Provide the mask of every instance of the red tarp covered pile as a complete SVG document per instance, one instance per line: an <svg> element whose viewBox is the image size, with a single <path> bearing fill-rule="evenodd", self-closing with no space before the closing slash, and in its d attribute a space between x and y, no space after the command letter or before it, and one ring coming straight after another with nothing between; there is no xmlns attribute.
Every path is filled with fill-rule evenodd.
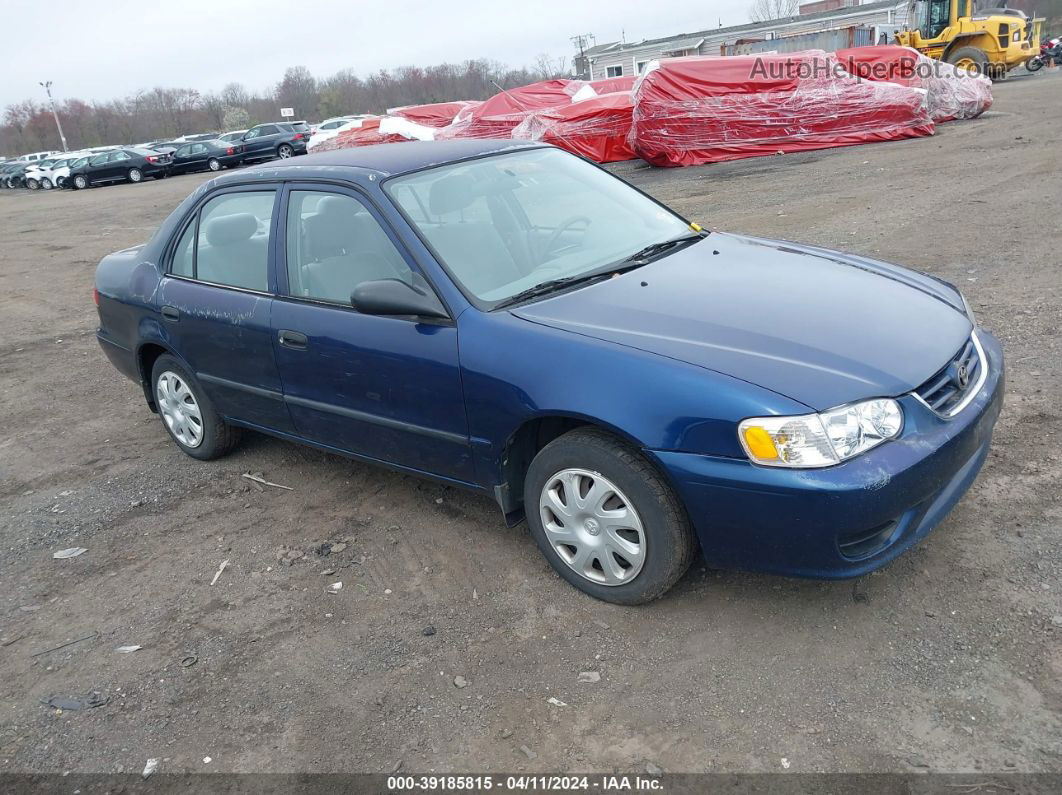
<svg viewBox="0 0 1062 795"><path fill-rule="evenodd" d="M391 143L407 141L412 139L401 135L381 133L380 128L383 117L369 119L365 119L360 126L341 131L338 135L323 142L314 148L314 153L382 143Z"/></svg>
<svg viewBox="0 0 1062 795"><path fill-rule="evenodd" d="M476 106L462 110L451 125L438 131L437 139L463 139L510 138L513 129L531 113L540 110L570 104L575 93L586 84L582 81L557 79L534 83L526 86L505 90Z"/></svg>
<svg viewBox="0 0 1062 795"><path fill-rule="evenodd" d="M991 80L984 76L960 70L951 65L928 57L913 49L896 45L884 45L837 50L836 55L842 67L851 74L871 81L886 82L927 90L927 105L931 118L936 122L976 118L992 105Z"/></svg>
<svg viewBox="0 0 1062 795"><path fill-rule="evenodd" d="M427 127L440 128L450 125L458 114L464 110L469 110L481 104L477 101L453 101L400 107L388 109L388 114L392 116L398 116Z"/></svg>
<svg viewBox="0 0 1062 795"><path fill-rule="evenodd" d="M893 83L864 81L851 77L826 52L816 50L784 54L726 57L693 57L666 59L648 68L636 82L631 144L636 154L656 166L687 166L749 157L857 144L933 134L934 126L925 106L925 92Z"/></svg>
<svg viewBox="0 0 1062 795"><path fill-rule="evenodd" d="M549 143L600 163L628 160L636 157L628 142L632 122L633 100L630 91L607 94L530 114L512 132L512 138Z"/></svg>

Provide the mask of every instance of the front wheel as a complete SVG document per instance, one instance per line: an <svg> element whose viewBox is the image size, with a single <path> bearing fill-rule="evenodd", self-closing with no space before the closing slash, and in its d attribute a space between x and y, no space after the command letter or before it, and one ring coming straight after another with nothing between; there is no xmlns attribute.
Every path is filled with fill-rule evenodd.
<svg viewBox="0 0 1062 795"><path fill-rule="evenodd" d="M129 169L127 176L129 181L133 183L138 183L142 181L143 177L143 172L138 168L134 167Z"/></svg>
<svg viewBox="0 0 1062 795"><path fill-rule="evenodd" d="M221 164L217 158L210 158L207 162L208 169L213 172L219 171L221 168Z"/></svg>
<svg viewBox="0 0 1062 795"><path fill-rule="evenodd" d="M1036 56L1026 61L1025 66L1026 70L1030 72L1030 73L1038 71L1044 66L1044 63L1040 56Z"/></svg>
<svg viewBox="0 0 1062 795"><path fill-rule="evenodd" d="M39 189L40 185L37 179L30 178L26 180L26 186L29 190L34 191Z"/></svg>
<svg viewBox="0 0 1062 795"><path fill-rule="evenodd" d="M604 601L627 605L643 604L659 597L672 587L689 567L697 547L683 505L657 470L636 448L596 428L581 428L565 434L544 447L532 461L524 481L524 507L530 530L544 556L562 578L586 593Z"/></svg>
<svg viewBox="0 0 1062 795"><path fill-rule="evenodd" d="M277 153L279 158L284 159L290 158L294 155L294 151L292 147L288 144L281 144L278 148Z"/></svg>
<svg viewBox="0 0 1062 795"><path fill-rule="evenodd" d="M986 53L978 47L969 46L957 48L946 56L946 61L959 69L970 73L988 76L989 68L989 61Z"/></svg>
<svg viewBox="0 0 1062 795"><path fill-rule="evenodd" d="M202 460L208 460L220 457L231 451L238 439L238 430L224 422L199 384L176 358L169 355L162 355L156 361L152 370L152 383L156 406L167 432L181 450L190 456Z"/></svg>
<svg viewBox="0 0 1062 795"><path fill-rule="evenodd" d="M73 184L75 188L79 190L87 188L89 184L87 178L83 175L76 175L73 180Z"/></svg>

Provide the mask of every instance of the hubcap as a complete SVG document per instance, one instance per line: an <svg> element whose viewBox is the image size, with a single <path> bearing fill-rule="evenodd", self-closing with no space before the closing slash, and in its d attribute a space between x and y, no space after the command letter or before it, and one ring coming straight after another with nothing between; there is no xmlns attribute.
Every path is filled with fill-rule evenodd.
<svg viewBox="0 0 1062 795"><path fill-rule="evenodd" d="M203 423L200 409L194 395L182 377L170 370L160 374L156 388L157 405L164 421L171 432L182 445L191 448L199 446L203 438Z"/></svg>
<svg viewBox="0 0 1062 795"><path fill-rule="evenodd" d="M209 170L216 171L220 169L220 163L216 160L211 160L208 164Z"/></svg>
<svg viewBox="0 0 1062 795"><path fill-rule="evenodd" d="M141 172L135 169L130 172L129 177L132 182L139 182L141 178Z"/></svg>
<svg viewBox="0 0 1062 795"><path fill-rule="evenodd" d="M543 488L540 498L540 514L547 539L558 556L573 570L586 579L601 585L614 586L625 584L637 576L645 561L646 541L641 520L630 501L616 485L599 473L581 469L565 469L552 476Z"/></svg>
<svg viewBox="0 0 1062 795"><path fill-rule="evenodd" d="M292 151L290 148L285 147L281 148L279 154L280 158L285 159L291 157Z"/></svg>

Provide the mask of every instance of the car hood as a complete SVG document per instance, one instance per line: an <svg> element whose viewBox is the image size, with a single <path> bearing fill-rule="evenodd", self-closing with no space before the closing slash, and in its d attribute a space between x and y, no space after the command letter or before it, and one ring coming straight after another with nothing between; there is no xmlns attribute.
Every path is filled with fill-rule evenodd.
<svg viewBox="0 0 1062 795"><path fill-rule="evenodd" d="M897 396L916 388L941 369L962 346L973 328L957 289L930 276L885 263L813 247L714 232L704 240L624 275L511 310L523 319L672 358L750 382L820 410L857 400L878 396Z"/></svg>

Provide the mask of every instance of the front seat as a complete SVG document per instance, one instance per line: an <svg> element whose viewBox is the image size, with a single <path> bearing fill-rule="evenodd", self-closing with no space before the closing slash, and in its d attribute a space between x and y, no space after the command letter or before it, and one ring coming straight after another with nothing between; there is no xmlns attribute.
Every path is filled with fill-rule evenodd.
<svg viewBox="0 0 1062 795"><path fill-rule="evenodd" d="M462 216L435 226L425 226L422 231L458 279L478 296L522 278L522 274L510 251L492 223L481 221L465 221ZM454 174L440 179L432 184L429 194L429 208L433 215L440 216L460 213L482 195L472 177L466 174Z"/></svg>

